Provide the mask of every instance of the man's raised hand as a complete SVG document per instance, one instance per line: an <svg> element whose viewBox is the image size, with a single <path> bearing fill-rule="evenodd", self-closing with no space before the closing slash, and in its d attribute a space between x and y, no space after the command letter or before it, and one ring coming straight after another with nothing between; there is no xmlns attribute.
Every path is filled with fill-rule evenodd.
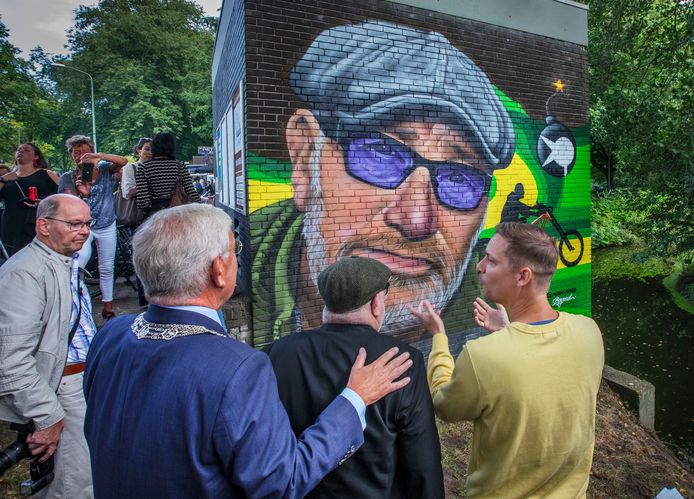
<svg viewBox="0 0 694 499"><path fill-rule="evenodd" d="M423 300L416 309L409 304L407 306L410 312L419 319L422 325L432 336L439 333L445 334L445 328L442 320L440 316L440 312L435 309L428 300Z"/></svg>
<svg viewBox="0 0 694 499"><path fill-rule="evenodd" d="M498 331L510 323L508 315L504 306L500 304L497 304L497 309L493 308L482 299L478 297L473 304L473 312L475 321L479 326L484 328L491 332Z"/></svg>

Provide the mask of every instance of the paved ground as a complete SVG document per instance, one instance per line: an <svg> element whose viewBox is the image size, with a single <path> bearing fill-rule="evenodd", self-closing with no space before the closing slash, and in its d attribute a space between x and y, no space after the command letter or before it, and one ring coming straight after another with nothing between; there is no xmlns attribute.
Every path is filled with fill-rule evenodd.
<svg viewBox="0 0 694 499"><path fill-rule="evenodd" d="M137 292L131 287L126 284L123 279L118 279L115 284L114 289L114 312L118 315L122 315L134 313L139 313L145 310L145 307L139 307ZM99 327L105 322L101 315L102 307L101 297L92 298L93 314L96 325ZM98 285L88 285L90 290L98 289Z"/></svg>

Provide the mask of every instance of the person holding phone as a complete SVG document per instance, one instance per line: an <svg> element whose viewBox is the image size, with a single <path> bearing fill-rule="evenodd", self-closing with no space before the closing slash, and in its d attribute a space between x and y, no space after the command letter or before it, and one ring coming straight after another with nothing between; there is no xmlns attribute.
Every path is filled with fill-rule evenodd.
<svg viewBox="0 0 694 499"><path fill-rule="evenodd" d="M116 180L114 176L128 161L124 156L95 152L93 142L87 136L75 135L66 140L66 146L76 169L65 173L61 176L58 191L75 195L81 198L89 205L93 222L90 238L80 251L79 264L84 269L91 256L91 241L95 239L98 257L99 281L103 304L102 317L107 320L115 317L112 304L113 298L114 264L117 239L116 220L113 202L113 193L115 189Z"/></svg>
<svg viewBox="0 0 694 499"><path fill-rule="evenodd" d="M13 170L0 177L0 201L4 201L5 209L2 213L2 222L0 232L0 238L10 256L29 244L36 235L35 229L36 209L40 200L57 192L58 175L48 169L48 165L40 149L34 143L23 143L18 146L15 155L15 166Z"/></svg>

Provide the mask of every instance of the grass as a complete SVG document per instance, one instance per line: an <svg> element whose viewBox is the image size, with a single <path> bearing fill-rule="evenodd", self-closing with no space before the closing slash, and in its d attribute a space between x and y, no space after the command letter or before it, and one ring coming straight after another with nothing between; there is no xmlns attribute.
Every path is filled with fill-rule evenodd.
<svg viewBox="0 0 694 499"><path fill-rule="evenodd" d="M681 264L677 263L672 273L663 279L663 284L670 293L676 305L683 310L694 315L694 267L690 267L683 269Z"/></svg>
<svg viewBox="0 0 694 499"><path fill-rule="evenodd" d="M29 460L25 459L19 464L5 473L0 480L0 497L7 499L19 497L19 487L22 482L29 478ZM0 444L3 448L15 440L16 433L10 431L7 424L2 424L0 431Z"/></svg>

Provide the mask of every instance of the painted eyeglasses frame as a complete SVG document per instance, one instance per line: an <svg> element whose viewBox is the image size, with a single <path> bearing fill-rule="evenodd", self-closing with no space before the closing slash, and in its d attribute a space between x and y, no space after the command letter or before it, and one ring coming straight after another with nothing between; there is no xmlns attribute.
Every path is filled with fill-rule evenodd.
<svg viewBox="0 0 694 499"><path fill-rule="evenodd" d="M489 192L492 175L464 162L440 161L432 161L425 158L403 143L380 132L347 132L338 126L337 141L342 150L345 167L348 174L358 180L377 187L392 190L398 187L419 167L427 168L437 201L443 206L458 211L472 211L479 207L482 200ZM400 170L395 178L376 180L377 171L359 171L358 165L354 165L356 152L353 148L361 146L370 147L374 145L381 145L389 151L400 155L405 154L411 158L410 164ZM444 169L449 169L448 176L462 175L468 184L476 184L474 192L467 186L463 195L463 199L456 203L451 197L450 193L443 190L443 183L439 177Z"/></svg>

